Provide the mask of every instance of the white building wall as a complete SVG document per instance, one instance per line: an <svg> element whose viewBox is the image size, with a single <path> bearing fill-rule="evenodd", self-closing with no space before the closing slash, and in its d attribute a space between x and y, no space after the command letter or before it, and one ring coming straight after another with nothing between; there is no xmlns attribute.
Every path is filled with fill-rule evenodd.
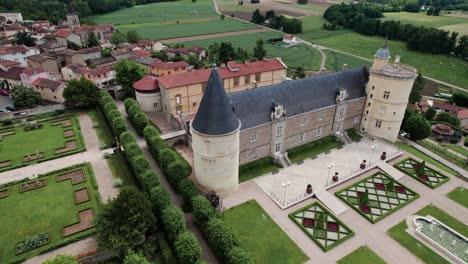
<svg viewBox="0 0 468 264"><path fill-rule="evenodd" d="M29 49L28 51L23 53L21 52L17 53L5 54L0 54L0 60L8 60L15 61L21 63L21 66L28 66L26 57L41 53L36 49Z"/></svg>
<svg viewBox="0 0 468 264"><path fill-rule="evenodd" d="M157 112L162 110L161 95L159 92L149 93L140 93L137 91L135 91L136 96L136 100L137 100L143 112Z"/></svg>

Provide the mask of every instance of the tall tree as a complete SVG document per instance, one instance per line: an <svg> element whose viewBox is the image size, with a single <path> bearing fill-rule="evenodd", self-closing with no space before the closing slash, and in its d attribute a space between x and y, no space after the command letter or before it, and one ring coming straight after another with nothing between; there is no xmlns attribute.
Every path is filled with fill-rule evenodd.
<svg viewBox="0 0 468 264"><path fill-rule="evenodd" d="M267 52L264 46L264 42L263 39L259 39L258 41L257 39L256 45L253 50L253 55L256 59L260 61L261 60L265 57Z"/></svg>
<svg viewBox="0 0 468 264"><path fill-rule="evenodd" d="M18 31L14 36L16 40L15 39L15 44L20 45L22 44L26 46L31 47L36 45L35 42L34 38L33 38L31 33L24 31Z"/></svg>
<svg viewBox="0 0 468 264"><path fill-rule="evenodd" d="M411 139L414 140L420 140L429 137L431 134L431 127L429 123L423 116L418 113L414 113L406 120L404 126L404 130L408 133L409 133Z"/></svg>
<svg viewBox="0 0 468 264"><path fill-rule="evenodd" d="M137 31L135 30L129 30L127 33L126 38L127 36L127 42L132 43L137 43L140 39L140 37Z"/></svg>
<svg viewBox="0 0 468 264"><path fill-rule="evenodd" d="M435 119L437 121L441 122L445 122L457 127L461 126L460 125L460 119L456 116L454 116L447 112L442 112L436 116Z"/></svg>
<svg viewBox="0 0 468 264"><path fill-rule="evenodd" d="M416 104L414 103L420 102L421 98L421 91L423 90L425 82L423 76L419 73L413 85L411 92L409 96L409 102L412 104Z"/></svg>
<svg viewBox="0 0 468 264"><path fill-rule="evenodd" d="M252 17L251 22L258 24L260 24L264 22L265 18L262 14L261 14L259 9L257 9L252 13Z"/></svg>
<svg viewBox="0 0 468 264"><path fill-rule="evenodd" d="M56 257L52 259L47 260L42 264L78 264L78 262L75 258L75 257L68 255L57 255Z"/></svg>
<svg viewBox="0 0 468 264"><path fill-rule="evenodd" d="M87 43L87 47L92 47L99 46L100 44L99 40L95 34L94 32L90 32L88 36Z"/></svg>
<svg viewBox="0 0 468 264"><path fill-rule="evenodd" d="M127 36L123 33L117 30L111 35L111 37L110 41L113 45L117 45L126 41L127 40Z"/></svg>
<svg viewBox="0 0 468 264"><path fill-rule="evenodd" d="M33 89L24 87L25 86L18 85L13 88L12 93L12 98L15 108L19 109L26 108L30 108L36 105L41 101L41 97L39 93Z"/></svg>
<svg viewBox="0 0 468 264"><path fill-rule="evenodd" d="M236 57L236 53L233 47L231 42L222 42L219 49L219 55L218 60L225 63L229 61L234 60Z"/></svg>
<svg viewBox="0 0 468 264"><path fill-rule="evenodd" d="M428 108L424 113L425 118L429 121L432 121L436 114L437 113L435 108L431 106L431 107Z"/></svg>
<svg viewBox="0 0 468 264"><path fill-rule="evenodd" d="M65 105L68 107L88 107L97 105L99 97L100 92L98 87L92 82L82 77L78 80L74 79L70 80L66 88L64 89L63 96L65 99Z"/></svg>
<svg viewBox="0 0 468 264"><path fill-rule="evenodd" d="M117 62L114 66L114 70L116 71L116 77L115 79L118 84L122 86L124 92L126 97L134 97L133 83L139 80L144 77L145 73L145 69L139 64L132 61L126 59L122 59Z"/></svg>
<svg viewBox="0 0 468 264"><path fill-rule="evenodd" d="M107 248L113 248L118 249L122 253L132 249L135 244L145 239L145 234L151 227L155 225L156 220L152 212L151 204L147 199L145 195L133 187L122 187L117 197L104 204L102 208L95 218L95 222L97 233L97 240L100 247Z"/></svg>

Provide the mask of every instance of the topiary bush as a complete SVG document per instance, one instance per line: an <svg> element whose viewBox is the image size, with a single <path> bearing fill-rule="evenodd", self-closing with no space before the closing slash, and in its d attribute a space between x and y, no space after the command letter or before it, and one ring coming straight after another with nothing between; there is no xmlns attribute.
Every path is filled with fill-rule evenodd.
<svg viewBox="0 0 468 264"><path fill-rule="evenodd" d="M122 117L118 117L111 120L111 126L116 135L120 135L124 132L127 131L127 127L125 122Z"/></svg>
<svg viewBox="0 0 468 264"><path fill-rule="evenodd" d="M143 155L143 153L141 149L137 143L135 142L129 142L123 145L125 150L124 151L128 159L131 160L131 158L138 156Z"/></svg>
<svg viewBox="0 0 468 264"><path fill-rule="evenodd" d="M154 126L150 125L147 125L143 130L143 134L146 141L147 141L153 137L159 136L159 132L158 131Z"/></svg>
<svg viewBox="0 0 468 264"><path fill-rule="evenodd" d="M178 208L173 205L169 205L161 212L161 216L162 224L164 231L168 238L170 242L174 243L174 242L178 235L187 230L184 218L182 212Z"/></svg>
<svg viewBox="0 0 468 264"><path fill-rule="evenodd" d="M176 258L175 258L171 249L167 243L163 236L159 236L158 241L161 252L162 258L162 263L167 264L177 264L176 262Z"/></svg>
<svg viewBox="0 0 468 264"><path fill-rule="evenodd" d="M239 245L238 241L229 227L224 221L216 217L212 217L206 224L204 228L204 234L210 247L214 252L217 256L225 262L228 258L228 252L230 252L232 248Z"/></svg>
<svg viewBox="0 0 468 264"><path fill-rule="evenodd" d="M178 235L175 241L174 246L178 263L191 264L197 264L200 259L201 253L201 249L199 244L197 240L193 234L187 231L185 231Z"/></svg>
<svg viewBox="0 0 468 264"><path fill-rule="evenodd" d="M161 186L157 186L152 188L151 187L150 196L150 200L153 206L153 210L159 213L171 205L171 198L168 192Z"/></svg>
<svg viewBox="0 0 468 264"><path fill-rule="evenodd" d="M159 157L159 164L163 172L167 172L167 170L170 164L174 163L176 160L175 154L170 149L166 148L161 150L160 150L158 155Z"/></svg>
<svg viewBox="0 0 468 264"><path fill-rule="evenodd" d="M131 98L128 98L124 100L124 104L126 112L128 113L128 112L131 107L136 105L137 106L139 105L137 101L135 99Z"/></svg>
<svg viewBox="0 0 468 264"><path fill-rule="evenodd" d="M119 138L121 143L122 144L124 145L131 142L135 142L136 144L136 139L134 135L130 132L128 131L124 131L126 132L121 133Z"/></svg>
<svg viewBox="0 0 468 264"><path fill-rule="evenodd" d="M136 116L136 114L141 112L141 110L139 106L140 105L132 105L127 112L128 115L131 120L135 114Z"/></svg>
<svg viewBox="0 0 468 264"><path fill-rule="evenodd" d="M160 182L158 177L156 173L152 170L147 170L142 173L143 174L138 175L138 177L142 186L144 191L149 195L153 187L155 187L160 186Z"/></svg>
<svg viewBox="0 0 468 264"><path fill-rule="evenodd" d="M149 147L149 150L152 155L154 159L159 161L159 153L163 150L167 148L165 141L158 136L157 137L153 137L146 141Z"/></svg>
<svg viewBox="0 0 468 264"><path fill-rule="evenodd" d="M192 198L193 198L199 194L199 191L195 183L191 180L187 178L184 178L178 182L178 188L177 188L182 195L183 196L186 207L188 207L188 210L191 210L191 204Z"/></svg>
<svg viewBox="0 0 468 264"><path fill-rule="evenodd" d="M130 157L129 156L130 162L134 171L137 175L141 174L150 169L149 163L148 162L143 155L139 155L134 157Z"/></svg>
<svg viewBox="0 0 468 264"><path fill-rule="evenodd" d="M186 166L184 166L180 161L176 161L171 163L170 163L168 167L167 168L166 176L169 182L173 188L177 191L178 191L178 182L188 176L188 172Z"/></svg>
<svg viewBox="0 0 468 264"><path fill-rule="evenodd" d="M195 220L197 224L201 225L203 228L204 224L210 220L208 219L220 217L219 216L219 214L206 198L200 195L196 195L198 196L193 197L191 201L192 208L192 212Z"/></svg>
<svg viewBox="0 0 468 264"><path fill-rule="evenodd" d="M227 255L227 259L226 263L229 264L254 264L256 263L252 256L250 255L248 251L241 247L234 247L229 251Z"/></svg>
<svg viewBox="0 0 468 264"><path fill-rule="evenodd" d="M134 115L132 119L132 123L135 128L136 132L141 136L143 136L143 130L148 126L149 120L146 114L142 112L139 112Z"/></svg>

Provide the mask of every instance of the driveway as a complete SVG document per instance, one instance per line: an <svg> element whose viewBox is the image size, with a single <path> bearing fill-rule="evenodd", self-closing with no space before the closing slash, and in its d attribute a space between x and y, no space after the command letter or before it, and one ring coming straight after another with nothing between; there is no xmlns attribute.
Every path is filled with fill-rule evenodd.
<svg viewBox="0 0 468 264"><path fill-rule="evenodd" d="M7 105L13 105L13 101L7 96L1 96L0 94L0 110L4 110Z"/></svg>

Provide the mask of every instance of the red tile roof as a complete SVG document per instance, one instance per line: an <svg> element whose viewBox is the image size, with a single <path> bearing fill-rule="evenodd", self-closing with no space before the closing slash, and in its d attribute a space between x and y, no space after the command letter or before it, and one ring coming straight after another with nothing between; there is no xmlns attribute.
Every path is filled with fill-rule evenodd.
<svg viewBox="0 0 468 264"><path fill-rule="evenodd" d="M85 66L78 63L75 63L71 64L64 66L68 68L75 73L79 73L80 74L84 72L87 68Z"/></svg>
<svg viewBox="0 0 468 264"><path fill-rule="evenodd" d="M201 47L195 46L193 46L189 48L185 47L175 48L171 48L169 47L164 50L169 53L180 54L185 54L194 53L198 54L204 51L205 49Z"/></svg>
<svg viewBox="0 0 468 264"><path fill-rule="evenodd" d="M113 70L113 67L111 66L99 66L93 69L91 68L86 69L81 72L84 74L89 74L95 76L96 76L100 75L104 73L107 73Z"/></svg>
<svg viewBox="0 0 468 264"><path fill-rule="evenodd" d="M32 68L28 68L23 71L23 73L30 76L41 73L45 72L47 71L43 68L39 66L40 67Z"/></svg>
<svg viewBox="0 0 468 264"><path fill-rule="evenodd" d="M40 26L34 30L34 33L49 33L50 31L50 29L44 26Z"/></svg>
<svg viewBox="0 0 468 264"><path fill-rule="evenodd" d="M187 67L188 65L185 61L173 62L172 62L155 61L150 65L152 66L161 69L172 69L184 67Z"/></svg>
<svg viewBox="0 0 468 264"><path fill-rule="evenodd" d="M132 55L140 57L151 57L151 52L146 50L135 50L131 52L131 56Z"/></svg>
<svg viewBox="0 0 468 264"><path fill-rule="evenodd" d="M245 75L277 70L286 69L286 66L277 58L273 59L266 59L261 61L253 62L249 62L246 64L238 64L234 62L228 62L227 67L218 67L218 73L222 79ZM203 69L194 71L181 73L177 74L158 77L158 82L168 89L183 86L199 83L207 82L211 71L211 69Z"/></svg>
<svg viewBox="0 0 468 264"><path fill-rule="evenodd" d="M138 91L146 92L151 91L156 91L158 90L157 83L157 78L152 76L145 76L145 77L141 79L133 84L133 88Z"/></svg>
<svg viewBox="0 0 468 264"><path fill-rule="evenodd" d="M4 31L18 31L27 30L27 27L21 26L23 25L15 24L7 24L3 26Z"/></svg>
<svg viewBox="0 0 468 264"><path fill-rule="evenodd" d="M20 65L21 63L15 61L7 60L0 60L0 65L4 67L10 67Z"/></svg>
<svg viewBox="0 0 468 264"><path fill-rule="evenodd" d="M286 35L282 38L287 40L291 40L295 37L292 35Z"/></svg>
<svg viewBox="0 0 468 264"><path fill-rule="evenodd" d="M64 38L68 38L71 34L70 30L66 29L60 29L56 32L56 36L59 37Z"/></svg>
<svg viewBox="0 0 468 264"><path fill-rule="evenodd" d="M12 54L17 53L30 51L29 50L25 45L14 45L16 46L12 46L0 48L0 54Z"/></svg>
<svg viewBox="0 0 468 264"><path fill-rule="evenodd" d="M112 24L103 24L101 25L97 25L93 26L87 25L83 25L79 28L75 29L75 32L95 31L100 31L104 30L105 31L112 30L113 26Z"/></svg>
<svg viewBox="0 0 468 264"><path fill-rule="evenodd" d="M434 101L433 102L432 106L435 108L441 109L447 111L453 112L457 112L459 109L460 108L455 105L454 105L442 102ZM420 106L429 106L429 103L426 101L424 101L419 103Z"/></svg>
<svg viewBox="0 0 468 264"><path fill-rule="evenodd" d="M458 118L462 120L467 119L468 119L468 109L464 110L462 110L457 112L457 114Z"/></svg>
<svg viewBox="0 0 468 264"><path fill-rule="evenodd" d="M39 78L32 82L33 86L38 86L55 90L61 87L64 83L59 81L52 80L43 78Z"/></svg>
<svg viewBox="0 0 468 264"><path fill-rule="evenodd" d="M15 80L20 81L21 79L20 74L27 68L25 67L18 66L14 66L5 71L0 70L0 78L7 79Z"/></svg>
<svg viewBox="0 0 468 264"><path fill-rule="evenodd" d="M78 52L82 54L89 54L99 52L101 51L101 48L98 46L94 46L96 47L85 48L79 49Z"/></svg>

